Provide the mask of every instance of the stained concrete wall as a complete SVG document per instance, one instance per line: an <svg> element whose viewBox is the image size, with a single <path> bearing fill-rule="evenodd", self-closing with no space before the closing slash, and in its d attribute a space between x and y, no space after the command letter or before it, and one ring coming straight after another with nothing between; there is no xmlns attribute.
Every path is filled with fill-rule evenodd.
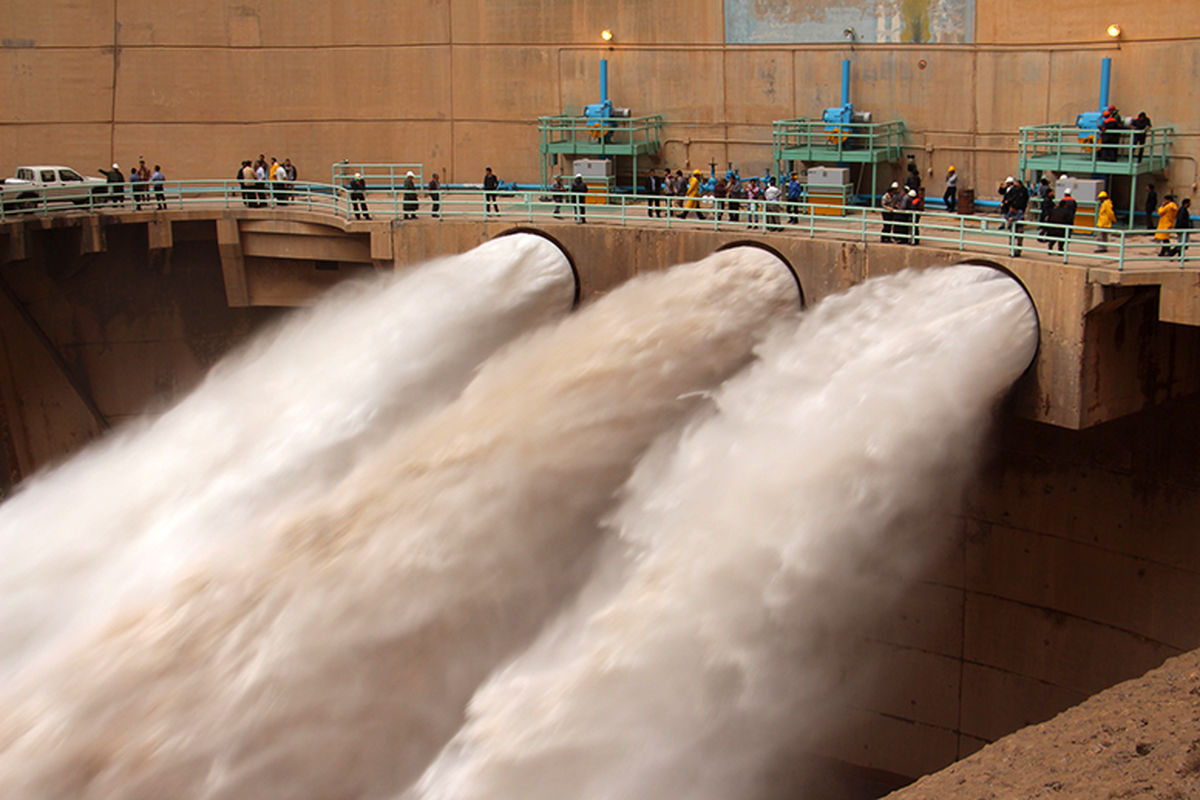
<svg viewBox="0 0 1200 800"><path fill-rule="evenodd" d="M610 96L637 114L662 113L666 122L661 166L696 167L734 162L745 172L761 172L771 160L771 121L815 114L840 101L840 61L853 61L851 100L879 120L904 119L911 133L907 145L936 187L950 163L982 199L1015 167L1018 126L1071 120L1097 103L1100 58L1113 58L1111 99L1129 114L1145 108L1157 124L1175 124L1182 132L1170 174L1156 178L1162 189L1195 192L1200 147L1189 97L1179 80L1200 70L1200 7L1192 4L1131 8L1122 2L1066 0L1032 13L996 0L977 0L975 45L726 45L722 0L664 0L650 4L603 0L414 0L401 4L370 0L345 3L260 0L234 5L186 1L169 9L151 0L48 0L40 3L0 0L0 19L5 20L0 59L0 95L7 99L0 135L1 173L27 162L68 163L89 174L114 160L127 164L144 155L174 179L230 176L239 160L262 153L292 158L305 178L327 181L333 161L418 162L454 182L478 182L486 164L506 179L533 183L539 176L536 117L576 111L598 98L598 61L610 59ZM1110 20L1126 29L1118 47L1103 35ZM610 48L597 40L603 27L616 32Z"/></svg>
<svg viewBox="0 0 1200 800"><path fill-rule="evenodd" d="M109 428L156 416L191 390L214 362L278 312L269 308L229 309L223 288L213 223L177 223L170 258L155 262L150 258L145 226L109 226L104 233L106 252L80 254L79 231L31 226L25 233L22 257L2 264L0 278L8 302L0 302L0 390L7 434L6 448L18 476L23 477L74 452Z"/></svg>

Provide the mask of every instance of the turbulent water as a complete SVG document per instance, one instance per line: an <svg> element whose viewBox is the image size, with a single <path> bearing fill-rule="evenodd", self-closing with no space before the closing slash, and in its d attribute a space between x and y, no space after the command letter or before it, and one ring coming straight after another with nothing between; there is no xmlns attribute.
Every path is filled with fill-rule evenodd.
<svg viewBox="0 0 1200 800"><path fill-rule="evenodd" d="M284 510L325 492L386 433L457 395L486 356L517 334L569 310L575 289L570 267L559 250L541 237L521 233L400 274L342 287L311 311L299 313L260 337L247 350L220 363L197 391L151 426L119 434L33 481L0 509L0 680L7 679L72 635L98 625L124 601L165 587L205 556L218 557L222 546L232 546L240 559L255 549L261 531Z"/></svg>
<svg viewBox="0 0 1200 800"><path fill-rule="evenodd" d="M0 690L0 796L8 798L308 798L389 797L414 781L461 725L468 699L497 665L517 654L591 573L605 515L645 449L710 403L711 392L747 363L772 321L794 317L795 285L781 263L760 251L738 249L630 282L560 323L542 327L486 361L460 395L422 415L376 427L343 459L357 462L333 488L287 499L291 512L279 521L263 516L238 558L195 558L183 535L137 556L172 560L171 581L148 582L137 597L126 596L105 618L74 625L53 654ZM54 571L63 553L44 541L40 568ZM136 551L116 536L118 559ZM144 529L135 523L122 536L137 540Z"/></svg>
<svg viewBox="0 0 1200 800"><path fill-rule="evenodd" d="M644 460L610 526L618 538L582 596L526 652L496 674L473 698L468 721L407 797L425 800L612 799L795 797L764 785L763 774L780 746L805 747L837 725L836 704L858 677L870 678L853 645L914 574L930 550L922 535L955 505L997 396L1027 367L1036 346L1036 321L1026 296L1016 283L989 269L961 267L876 279L820 306L801 321L780 324L759 351L759 361L716 394L716 408Z"/></svg>

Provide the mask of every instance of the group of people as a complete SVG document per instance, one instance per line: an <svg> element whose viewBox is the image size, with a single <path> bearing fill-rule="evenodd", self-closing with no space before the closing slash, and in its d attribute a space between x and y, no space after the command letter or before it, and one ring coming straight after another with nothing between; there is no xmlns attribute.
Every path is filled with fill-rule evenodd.
<svg viewBox="0 0 1200 800"><path fill-rule="evenodd" d="M924 195L919 183L919 176L917 182L909 182L903 187L897 182L893 181L880 200L883 223L881 234L881 242L914 245L919 242L919 215L924 209Z"/></svg>
<svg viewBox="0 0 1200 800"><path fill-rule="evenodd" d="M1047 244L1050 251L1057 249L1065 252L1068 239L1070 238L1078 211L1078 205L1070 187L1064 187L1062 197L1056 200L1054 188L1045 176L1038 181L1038 241ZM1097 196L1101 203L1098 227L1111 228L1115 218L1111 202L1106 192L1102 192ZM1100 234L1098 252L1105 252L1108 233L1106 229ZM1023 186L1022 182L1009 176L1005 184ZM1028 191L1024 189L1024 194L1028 199ZM1112 221L1107 218L1112 211Z"/></svg>
<svg viewBox="0 0 1200 800"><path fill-rule="evenodd" d="M114 162L110 168L97 170L107 179L107 193L99 195L98 202L105 202L120 205L124 205L124 185L129 182L131 190L131 198L136 210L141 210L143 204L149 205L152 201L157 209L164 211L167 207L165 192L165 177L160 165L155 165L152 172L143 157L139 157L138 166L131 171L127 181L118 163ZM152 188L154 200L150 198Z"/></svg>
<svg viewBox="0 0 1200 800"><path fill-rule="evenodd" d="M573 208L575 221L580 224L586 223L586 196L588 192L588 187L581 173L576 173L569 188L564 184L561 176L556 176L550 187L552 198L554 203L553 214L554 218L561 218L561 207L568 202L567 198L570 197L570 204Z"/></svg>
<svg viewBox="0 0 1200 800"><path fill-rule="evenodd" d="M897 181L893 181L880 199L882 223L881 242L914 245L919 242L919 215L924 210L925 191L922 187L922 181L914 160L910 158L906 167L907 174L903 186ZM947 195L943 198L949 208L953 200L948 186ZM955 167L951 166L950 171L953 175ZM956 177L953 186L956 193Z"/></svg>
<svg viewBox="0 0 1200 800"><path fill-rule="evenodd" d="M240 182L243 201L247 207L265 207L270 204L279 205L287 205L291 200L299 172L288 157L281 162L273 156L269 162L263 153L255 160L243 160L235 177Z"/></svg>
<svg viewBox="0 0 1200 800"><path fill-rule="evenodd" d="M713 183L698 168L686 176L682 169L650 170L642 186L648 198L647 216L708 219L702 207L710 207L718 222L724 217L738 224L744 208L751 228L765 222L767 230L783 230L781 223L785 215L791 224L797 224L804 188L794 171L781 186L776 177L742 179L733 171ZM881 242L914 245L919 242L919 219L926 199L918 168L910 158L904 185L894 181L880 199L883 221ZM260 156L257 162L243 161L239 176L247 206L266 206L268 196L285 205L297 173L289 158L282 162ZM1054 188L1044 176L1037 185L1039 241L1065 252L1079 206L1069 187L1056 199ZM1169 194L1159 206L1153 185L1148 190L1145 211L1156 238L1163 243L1159 256L1179 255L1191 225L1190 198L1180 202ZM1030 191L1021 180L1011 175L999 186L1001 229L1014 232L1014 255L1020 255L1020 227L1031 201ZM550 186L554 218L561 218L564 205L570 205L577 223L586 223L587 182L577 173L568 187L558 175ZM1099 192L1096 225L1099 252L1107 252L1108 232L1116 223L1115 209L1107 192ZM156 192L160 208L166 208L161 186L165 179L158 165L150 173L142 159L130 180L138 207L145 196L138 183L157 183ZM416 175L408 170L401 187L403 219L417 219L420 202ZM367 184L357 171L347 185L354 218L371 220L366 201ZM499 178L487 166L482 183L485 216L498 215ZM441 219L441 183L436 172L425 187L433 218ZM948 167L943 201L948 212L957 210L957 172L954 166ZM101 170L113 184L125 183L116 163L111 170ZM1170 246L1172 230L1179 231L1180 245ZM111 190L121 203L119 185Z"/></svg>
<svg viewBox="0 0 1200 800"><path fill-rule="evenodd" d="M1118 145L1122 136L1121 131L1128 129L1123 118L1114 105L1109 105L1103 112L1098 124L1100 145L1098 156L1099 160L1108 161L1118 161ZM1140 163L1143 159L1144 146L1148 129L1153 125L1145 111L1141 111L1127 126L1132 130L1132 155Z"/></svg>
<svg viewBox="0 0 1200 800"><path fill-rule="evenodd" d="M1165 195L1160 206L1154 186L1149 186L1144 208L1149 229L1155 230L1155 239L1161 243L1159 257L1179 256L1186 245L1192 222L1190 212L1190 197L1179 202L1174 194ZM1078 211L1078 203L1069 187L1063 188L1061 197L1056 197L1055 188L1046 177L1041 177L1037 187L1038 213L1038 241L1048 244L1048 250L1064 251L1074 228ZM1000 187L1002 223L1001 227L1017 232L1017 223L1024 218L1030 198L1028 191L1020 180L1009 176ZM1096 221L1098 253L1107 252L1109 235L1116 222L1116 213L1112 199L1106 190L1097 193ZM1171 246L1172 230L1176 232L1177 245ZM1020 253L1020 236L1016 240L1016 256Z"/></svg>
<svg viewBox="0 0 1200 800"><path fill-rule="evenodd" d="M733 171L714 181L707 181L700 170L694 170L687 177L680 168L673 173L668 169L660 176L655 169L650 169L642 188L648 196L647 215L653 218L669 215L685 219L693 211L698 219L707 219L702 209L702 200L712 208L712 212L718 221L725 217L732 223L739 223L745 207L748 226L752 227L758 224L751 209L761 207L762 219L768 230L782 230L782 221L785 215L791 224L797 224L803 187L796 173L792 173L788 181L781 186L776 177L742 179Z"/></svg>
<svg viewBox="0 0 1200 800"><path fill-rule="evenodd" d="M355 172L347 184L352 212L356 220L372 220L366 199L367 183L361 172ZM417 219L420 206L419 190L417 177L413 171L408 170L401 185L401 197L402 219L413 220ZM433 173L431 179L426 186L427 196L432 202L431 216L441 220L441 186L438 173Z"/></svg>
<svg viewBox="0 0 1200 800"><path fill-rule="evenodd" d="M1179 256L1186 245L1192 224L1190 212L1191 198L1184 198L1179 204L1174 194L1164 195L1163 204L1157 208L1157 225L1154 239L1162 244L1158 255L1162 257ZM1177 231L1177 245L1171 246L1171 230Z"/></svg>

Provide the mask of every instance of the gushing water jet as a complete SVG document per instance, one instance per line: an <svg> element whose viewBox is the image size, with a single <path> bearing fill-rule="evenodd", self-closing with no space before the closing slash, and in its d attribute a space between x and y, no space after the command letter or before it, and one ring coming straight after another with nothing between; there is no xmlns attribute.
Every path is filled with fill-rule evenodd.
<svg viewBox="0 0 1200 800"><path fill-rule="evenodd" d="M410 783L460 725L468 698L493 667L519 650L587 576L601 520L646 445L708 403L709 392L748 361L771 320L795 314L794 282L769 254L744 248L631 281L557 325L540 329L491 358L456 400L376 441L338 485L255 537L260 544L238 560L191 563L174 586L152 593L76 641L70 651L0 693L0 795L8 797L170 798L382 797Z"/></svg>
<svg viewBox="0 0 1200 800"><path fill-rule="evenodd" d="M565 254L545 238L522 234L391 276L342 286L314 308L295 313L216 366L198 389L151 425L116 432L57 468L30 479L0 510L0 678L8 679L36 659L98 625L122 606L166 587L204 558L250 558L266 530L286 509L326 493L384 434L456 397L485 356L520 333L565 313L573 305L573 270Z"/></svg>

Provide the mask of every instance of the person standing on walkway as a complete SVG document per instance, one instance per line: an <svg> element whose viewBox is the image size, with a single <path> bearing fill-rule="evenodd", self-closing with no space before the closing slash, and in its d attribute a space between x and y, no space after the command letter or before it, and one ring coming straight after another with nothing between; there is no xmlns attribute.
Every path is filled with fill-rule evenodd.
<svg viewBox="0 0 1200 800"><path fill-rule="evenodd" d="M1046 242L1051 239L1052 233L1050 225L1055 205L1054 200L1054 191L1047 178L1041 177L1038 187L1039 215L1039 221L1038 238L1039 242Z"/></svg>
<svg viewBox="0 0 1200 800"><path fill-rule="evenodd" d="M918 210L918 190L910 188L901 198L900 210L898 215L899 243L910 245L915 244L915 227Z"/></svg>
<svg viewBox="0 0 1200 800"><path fill-rule="evenodd" d="M657 175L656 170L651 167L644 184L644 190L648 196L647 213L647 217L661 217L662 213L661 204L661 182Z"/></svg>
<svg viewBox="0 0 1200 800"><path fill-rule="evenodd" d="M410 169L406 175L402 185L403 193L403 220L416 219L419 206L419 202L414 173Z"/></svg>
<svg viewBox="0 0 1200 800"><path fill-rule="evenodd" d="M1192 224L1190 213L1190 208L1191 198L1184 198L1180 204L1178 213L1176 218L1175 227L1177 231L1178 246L1173 249L1172 255L1182 255L1186 250L1188 237Z"/></svg>
<svg viewBox="0 0 1200 800"><path fill-rule="evenodd" d="M286 205L288 201L287 193L285 189L287 181L286 174L286 170L281 162L272 156L269 173L270 179L271 193L276 205Z"/></svg>
<svg viewBox="0 0 1200 800"><path fill-rule="evenodd" d="M796 172L792 172L787 186L787 196L789 215L788 219L790 224L795 225L799 223L800 201L803 189Z"/></svg>
<svg viewBox="0 0 1200 800"><path fill-rule="evenodd" d="M1015 230L1019 220L1023 219L1028 204L1029 194L1022 182L1009 175L1001 189L1003 195L1001 210L1004 220L1000 229Z"/></svg>
<svg viewBox="0 0 1200 800"><path fill-rule="evenodd" d="M898 211L903 198L898 182L893 181L888 191L883 194L880 200L883 223L881 235L881 242L886 243L898 242L899 238L897 229Z"/></svg>
<svg viewBox="0 0 1200 800"><path fill-rule="evenodd" d="M485 168L485 174L483 182L485 206L485 217L488 216L490 210L494 208L496 216L499 216L499 208L496 200L499 183L498 178L493 172L491 166Z"/></svg>
<svg viewBox="0 0 1200 800"><path fill-rule="evenodd" d="M154 188L154 192L157 210L164 210L167 208L164 189L165 177L160 165L156 164L150 178L150 182Z"/></svg>
<svg viewBox="0 0 1200 800"><path fill-rule="evenodd" d="M1073 197L1070 188L1064 188L1063 196L1056 207L1052 220L1059 227L1055 230L1057 235L1050 245L1049 250L1053 251L1056 247L1061 251L1065 252L1066 246L1072 232L1077 211L1077 204Z"/></svg>
<svg viewBox="0 0 1200 800"><path fill-rule="evenodd" d="M283 164L286 181L286 194L289 200L294 196L295 184L298 178L298 171L291 161L290 157L286 157Z"/></svg>
<svg viewBox="0 0 1200 800"><path fill-rule="evenodd" d="M945 183L946 187L943 197L944 204L948 212L954 212L956 208L957 188L957 180L958 178L955 167L952 165L948 167Z"/></svg>
<svg viewBox="0 0 1200 800"><path fill-rule="evenodd" d="M1157 210L1158 217L1157 230L1154 237L1163 244L1158 255L1164 257L1172 255L1174 250L1170 246L1171 230L1175 227L1178 210L1174 195L1166 194L1162 205Z"/></svg>
<svg viewBox="0 0 1200 800"><path fill-rule="evenodd" d="M365 194L366 184L360 173L356 172L349 184L350 198L353 212L356 219L371 219L365 200Z"/></svg>
<svg viewBox="0 0 1200 800"><path fill-rule="evenodd" d="M706 218L699 208L699 203L701 180L701 172L697 168L692 174L688 181L685 193L687 199L684 203L684 209L681 215L682 220L686 218L690 210L695 210L697 218L702 220Z"/></svg>
<svg viewBox="0 0 1200 800"><path fill-rule="evenodd" d="M139 164L131 173L131 181L133 184L133 197L136 209L140 210L142 203L149 203L149 199L148 184L150 179L151 173L143 157L139 157Z"/></svg>
<svg viewBox="0 0 1200 800"><path fill-rule="evenodd" d="M780 199L782 192L778 186L774 176L768 179L768 186L764 193L764 208L766 213L765 226L766 231L782 231L784 227L780 226Z"/></svg>
<svg viewBox="0 0 1200 800"><path fill-rule="evenodd" d="M735 223L739 222L742 202L747 196L745 185L736 174L731 176L728 184L726 190L728 201L728 218L731 223Z"/></svg>
<svg viewBox="0 0 1200 800"><path fill-rule="evenodd" d="M131 197L135 210L140 210L145 194L144 188L145 184L145 180L142 176L139 168L134 168L130 173L129 179L131 187Z"/></svg>
<svg viewBox="0 0 1200 800"><path fill-rule="evenodd" d="M563 204L567 189L560 176L556 175L550 188L552 199L554 204L553 213L554 218L561 218L560 208Z"/></svg>
<svg viewBox="0 0 1200 800"><path fill-rule="evenodd" d="M1154 213L1158 206L1158 196L1154 186L1151 183L1147 188L1147 193L1144 207L1147 229L1152 230L1156 228Z"/></svg>
<svg viewBox="0 0 1200 800"><path fill-rule="evenodd" d="M259 158L255 164L255 174L258 203L258 207L266 207L268 204L269 193L267 179L268 181L267 165L264 157L261 153Z"/></svg>
<svg viewBox="0 0 1200 800"><path fill-rule="evenodd" d="M571 187L575 209L575 216L576 222L582 224L586 223L586 211L585 207L588 188L580 173L575 174Z"/></svg>
<svg viewBox="0 0 1200 800"><path fill-rule="evenodd" d="M1097 226L1100 230L1097 235L1099 246L1095 252L1107 252L1108 233L1115 223L1115 211L1111 199L1105 191L1101 191L1097 197L1101 202L1097 216Z"/></svg>
<svg viewBox="0 0 1200 800"><path fill-rule="evenodd" d="M911 190L920 190L922 182L918 168L912 156L910 156L906 166L907 174L904 184L905 193Z"/></svg>
<svg viewBox="0 0 1200 800"><path fill-rule="evenodd" d="M251 160L243 160L239 174L241 185L241 190L244 204L248 207L256 207L257 195L253 188L255 178L255 174Z"/></svg>
<svg viewBox="0 0 1200 800"><path fill-rule="evenodd" d="M433 173L432 178L427 185L427 195L431 201L431 216L440 220L442 217L440 213L440 183L438 173Z"/></svg>
<svg viewBox="0 0 1200 800"><path fill-rule="evenodd" d="M1153 126L1145 111L1141 111L1138 115L1131 123L1131 127L1134 131L1132 138L1132 144L1136 150L1136 159L1139 164L1143 160L1144 146L1147 135L1146 131Z"/></svg>
<svg viewBox="0 0 1200 800"><path fill-rule="evenodd" d="M109 201L118 205L123 205L124 201L124 186L125 178L119 167L119 164L114 162L110 170L100 170L98 171L106 177Z"/></svg>

